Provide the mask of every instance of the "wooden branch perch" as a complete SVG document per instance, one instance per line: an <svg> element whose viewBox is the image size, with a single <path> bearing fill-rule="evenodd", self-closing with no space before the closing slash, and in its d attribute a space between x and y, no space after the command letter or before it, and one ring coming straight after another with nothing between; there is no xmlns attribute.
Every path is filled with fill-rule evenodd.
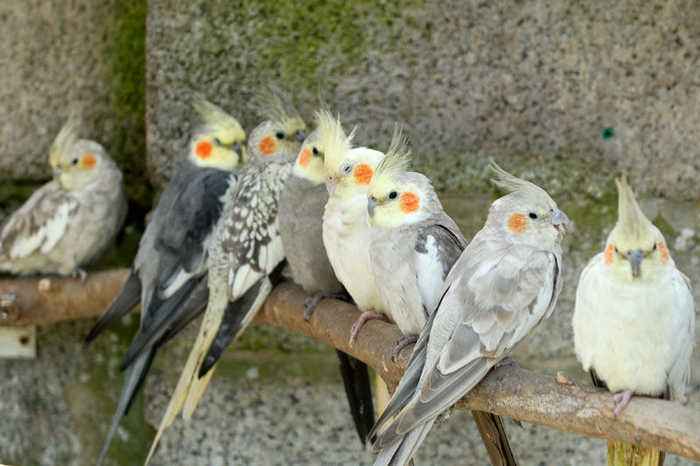
<svg viewBox="0 0 700 466"><path fill-rule="evenodd" d="M489 412L578 434L655 447L700 462L700 414L677 403L649 398L635 398L618 419L613 414L614 401L611 394L587 387L557 382L554 378L511 365L494 369L484 381L459 403L459 407ZM397 327L377 320L366 323L353 347L349 346L350 327L360 313L354 306L334 300L323 301L309 322L303 321L303 303L306 295L294 284L282 284L275 289L256 318L256 323L278 326L307 335L351 354L371 366L391 385L397 384L407 363L411 349L405 348L395 364L391 360L391 351L394 343L401 335ZM122 270L92 273L83 285L77 280L51 277L49 286L38 279L0 280L0 325L40 325L64 320L99 316L127 277L127 272ZM17 295L13 304L8 301L8 293Z"/></svg>

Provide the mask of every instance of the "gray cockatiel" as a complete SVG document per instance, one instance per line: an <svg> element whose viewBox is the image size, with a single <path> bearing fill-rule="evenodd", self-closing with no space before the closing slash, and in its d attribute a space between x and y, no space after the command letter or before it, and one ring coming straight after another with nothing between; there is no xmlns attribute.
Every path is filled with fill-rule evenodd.
<svg viewBox="0 0 700 466"><path fill-rule="evenodd" d="M175 312L187 296L199 287L206 286L206 245L223 206L221 196L237 182L236 168L243 162L242 149L246 136L238 121L213 104L198 98L193 105L203 124L194 131L185 158L179 161L173 176L161 196L139 245L139 249L126 282L119 294L85 339L90 342L108 326L130 311L140 302L142 306L141 327L134 341L149 333L154 324ZM149 369L158 345L154 345L138 353L129 366L116 412L98 461L102 462L121 419L127 412Z"/></svg>
<svg viewBox="0 0 700 466"><path fill-rule="evenodd" d="M0 232L0 271L18 274L53 273L86 277L82 267L97 259L114 238L122 225L126 214L127 204L122 182L122 173L100 144L90 140L78 139L75 122L69 121L59 133L50 150L49 161L54 173L54 179L35 191L22 207L11 215Z"/></svg>
<svg viewBox="0 0 700 466"><path fill-rule="evenodd" d="M668 394L675 400L686 401L685 393L690 377L690 360L695 337L695 307L688 279L677 269L661 232L649 221L640 208L625 178L617 181L619 202L617 223L608 237L604 251L593 257L582 273L578 285L573 323L575 348L577 356L586 371L591 371L597 384L615 393L615 415L619 415L634 394L660 396Z"/></svg>
<svg viewBox="0 0 700 466"><path fill-rule="evenodd" d="M478 232L462 253L445 280L437 307L421 333L406 371L387 407L370 434L370 443L378 456L374 466L407 464L427 435L437 417L467 393L537 325L552 313L561 288L561 237L568 220L545 191L533 184L510 175L493 164L497 175L496 184L510 193L492 203L485 226Z"/></svg>
<svg viewBox="0 0 700 466"><path fill-rule="evenodd" d="M345 298L344 288L335 275L322 243L322 218L328 195L325 185L324 166L324 149L321 143L318 129L307 137L294 163L293 173L280 197L279 206L279 231L292 280L312 295L306 299L304 316L307 321L321 299L332 297ZM375 420L373 407L370 378L367 366L362 362L340 351L336 351L346 394L357 433L363 445Z"/></svg>
<svg viewBox="0 0 700 466"><path fill-rule="evenodd" d="M237 185L225 193L223 211L214 231L213 239L208 245L208 302L200 330L152 445L147 462L154 452L161 435L182 410L184 419L189 419L204 393L213 373L213 367L225 348L244 331L272 289L271 275L284 259L284 253L278 229L278 201L292 168L292 162L304 137L304 122L285 100L278 98L274 120L263 123L250 134L251 149L262 154L261 162L247 166L241 174ZM198 304L186 303L184 307L194 309Z"/></svg>
<svg viewBox="0 0 700 466"><path fill-rule="evenodd" d="M372 227L372 236L369 248L372 273L381 284L379 291L387 315L398 325L405 337L395 345L394 358L408 343L414 343L439 302L445 279L467 244L457 224L445 212L429 179L421 173L407 171L409 152L398 133L391 147L377 168L368 196L369 223ZM489 413L473 411L473 415L489 451L497 452L503 465L516 465L502 421L499 417Z"/></svg>

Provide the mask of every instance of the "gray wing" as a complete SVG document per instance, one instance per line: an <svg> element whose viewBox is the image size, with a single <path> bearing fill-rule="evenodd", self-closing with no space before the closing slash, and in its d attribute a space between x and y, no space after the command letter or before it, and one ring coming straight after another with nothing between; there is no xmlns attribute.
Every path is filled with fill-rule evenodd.
<svg viewBox="0 0 700 466"><path fill-rule="evenodd" d="M79 208L79 202L67 192L61 189L57 181L51 181L33 193L24 205L11 216L4 226L0 235L0 253L5 260L20 259L35 254L48 254L63 237Z"/></svg>
<svg viewBox="0 0 700 466"><path fill-rule="evenodd" d="M672 399L686 402L686 387L690 383L691 369L691 358L695 337L695 307L690 284L687 278L678 271L673 281L675 300L674 312L677 316L675 320L677 331L677 337L674 343L675 355L674 362L668 374L668 383Z"/></svg>
<svg viewBox="0 0 700 466"><path fill-rule="evenodd" d="M432 314L439 301L446 277L466 246L466 242L458 227L448 215L442 214L435 221L419 229L414 250L414 259L416 266L417 287L421 296L426 315Z"/></svg>
<svg viewBox="0 0 700 466"><path fill-rule="evenodd" d="M560 261L557 255L522 247L512 247L499 241L481 241L478 234L455 265L448 277L438 309L426 326L417 344L408 368L396 392L374 430L373 447L380 449L395 443L422 424L437 416L475 386L499 360L508 354L553 308L560 288Z"/></svg>

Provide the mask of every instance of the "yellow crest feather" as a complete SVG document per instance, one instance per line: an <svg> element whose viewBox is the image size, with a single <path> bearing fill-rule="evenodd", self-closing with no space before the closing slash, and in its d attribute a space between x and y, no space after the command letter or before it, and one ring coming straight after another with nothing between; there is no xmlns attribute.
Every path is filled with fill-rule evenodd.
<svg viewBox="0 0 700 466"><path fill-rule="evenodd" d="M341 123L339 117L334 117L328 110L320 110L315 113L317 125L319 144L323 151L325 156L324 162L328 170L335 170L345 159L348 153L352 148L352 138L355 131L353 130L350 135L346 135Z"/></svg>
<svg viewBox="0 0 700 466"><path fill-rule="evenodd" d="M253 97L253 104L256 111L266 119L279 124L285 126L288 121L293 120L303 120L289 98L280 89L273 86L266 86Z"/></svg>
<svg viewBox="0 0 700 466"><path fill-rule="evenodd" d="M634 193L628 183L625 174L619 178L615 180L618 191L618 219L617 226L623 236L628 239L641 239L646 237L652 224L642 211L637 202Z"/></svg>
<svg viewBox="0 0 700 466"><path fill-rule="evenodd" d="M49 154L49 161L52 166L56 166L59 162L63 154L69 151L74 144L78 141L78 136L77 132L79 124L77 118L72 114L59 132L51 146Z"/></svg>
<svg viewBox="0 0 700 466"><path fill-rule="evenodd" d="M202 95L196 94L193 100L192 106L201 119L205 127L213 131L224 130L232 130L242 135L241 139L245 138L245 132L237 119L232 116L218 106L205 99Z"/></svg>
<svg viewBox="0 0 700 466"><path fill-rule="evenodd" d="M376 171L375 178L386 176L390 177L403 172L408 171L411 160L411 151L408 145L408 141L403 132L402 126L397 124L395 127L390 145L384 157L378 165Z"/></svg>

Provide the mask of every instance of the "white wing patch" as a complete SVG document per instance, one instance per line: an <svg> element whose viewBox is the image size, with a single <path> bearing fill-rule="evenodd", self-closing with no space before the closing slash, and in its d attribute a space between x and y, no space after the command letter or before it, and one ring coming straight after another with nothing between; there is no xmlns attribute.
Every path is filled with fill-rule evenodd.
<svg viewBox="0 0 700 466"><path fill-rule="evenodd" d="M174 294L186 283L196 274L189 273L183 269L179 269L176 275L170 279L166 288L161 294L161 298L166 299L170 298Z"/></svg>
<svg viewBox="0 0 700 466"><path fill-rule="evenodd" d="M10 249L10 257L15 259L25 257L35 252L38 248L42 254L46 254L50 252L63 237L67 229L70 222L71 216L76 206L76 202L64 202L55 209L54 215L48 218L44 224L40 226L33 234L24 237L18 236L13 243Z"/></svg>
<svg viewBox="0 0 700 466"><path fill-rule="evenodd" d="M436 240L432 235L428 235L425 244L426 253L416 252L415 261L418 289L423 302L429 314L433 312L438 303L445 278Z"/></svg>

